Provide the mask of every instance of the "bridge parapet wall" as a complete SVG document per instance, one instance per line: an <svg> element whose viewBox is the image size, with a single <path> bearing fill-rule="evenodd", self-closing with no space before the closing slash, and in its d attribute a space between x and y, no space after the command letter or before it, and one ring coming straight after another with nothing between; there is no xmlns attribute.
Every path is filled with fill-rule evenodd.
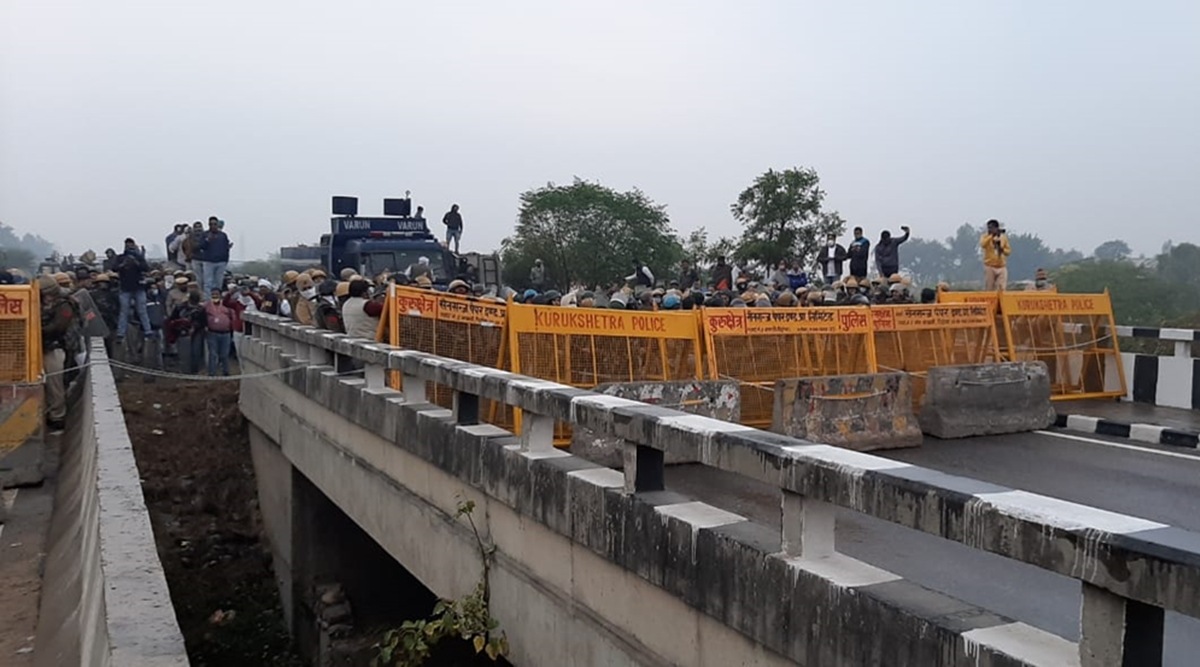
<svg viewBox="0 0 1200 667"><path fill-rule="evenodd" d="M781 655L808 664L859 664L885 652L899 664L1051 664L1118 665L1125 658L1161 654L1163 609L1200 617L1200 536L1170 526L700 416L421 353L320 332L262 314L250 314L261 362L267 369L298 369L280 376L289 386L353 422L382 433L391 441L667 591ZM931 601L939 595L836 552L833 515L839 506L1079 580L1082 586L1082 641L1077 645L954 600L949 615L904 602L920 595ZM685 514L658 509L671 501L664 489L664 459L673 453L780 488L783 522L778 533L701 503ZM574 423L624 442L625 466L620 474L553 450L553 422ZM519 440L507 435L480 436L477 428L481 398L524 410L526 426ZM455 391L453 415L439 420L423 395L429 380ZM333 368L350 366L340 356L367 364L362 379L340 377ZM403 375L403 396L382 386L387 371Z"/></svg>
<svg viewBox="0 0 1200 667"><path fill-rule="evenodd" d="M189 664L181 631L177 623L142 492L141 483L111 370L107 367L104 344L98 341L91 349L92 364L69 411L67 429L61 441L61 461L49 538L34 651L36 667L88 666L141 667L185 667Z"/></svg>

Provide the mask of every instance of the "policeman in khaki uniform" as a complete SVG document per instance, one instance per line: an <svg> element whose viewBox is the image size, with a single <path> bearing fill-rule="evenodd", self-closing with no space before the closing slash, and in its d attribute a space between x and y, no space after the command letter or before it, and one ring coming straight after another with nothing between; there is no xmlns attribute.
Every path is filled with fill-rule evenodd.
<svg viewBox="0 0 1200 667"><path fill-rule="evenodd" d="M41 317L45 383L47 425L51 431L60 431L65 427L66 407L65 379L64 372L67 351L71 346L69 338L79 327L79 314L74 301L64 294L53 276L41 275L37 282L41 297Z"/></svg>

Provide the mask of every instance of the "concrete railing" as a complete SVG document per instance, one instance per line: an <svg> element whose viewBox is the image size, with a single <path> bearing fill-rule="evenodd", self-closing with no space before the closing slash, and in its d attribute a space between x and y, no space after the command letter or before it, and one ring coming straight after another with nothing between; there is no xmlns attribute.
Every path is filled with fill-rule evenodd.
<svg viewBox="0 0 1200 667"><path fill-rule="evenodd" d="M1018 660L1015 664L1063 664L1064 660L1085 665L1159 664L1162 655L1164 610L1200 618L1200 535L1157 522L955 476L870 455L812 443L734 424L422 353L317 330L264 314L247 314L255 337L279 349L280 363L335 378L330 371L364 364L362 380L340 380L349 400L364 402L347 410L361 418L399 395L383 387L388 371L402 375L402 404L423 404L428 380L454 389L453 422L462 427L479 423L480 399L503 402L524 412L518 451L533 458L551 453L554 421L570 422L624 441L623 493L634 498L664 490L664 455L680 453L707 466L779 487L783 527L767 544L755 543L739 566L769 569L772 559L807 563L811 573L830 563L828 583L836 589L839 581L876 578L881 571L837 553L834 514L839 506L1081 581L1081 636L1076 655L1063 655L1062 640L1020 623L999 623L987 628L957 625L967 659L984 654ZM771 620L739 623L737 628L783 654L793 655L772 633ZM752 600L738 600L743 609L752 602L778 611L779 602L756 590ZM939 664L965 664L950 653ZM783 605L815 604L801 599Z"/></svg>
<svg viewBox="0 0 1200 667"><path fill-rule="evenodd" d="M1200 342L1200 331L1191 329L1146 327L1118 325L1115 332L1118 337L1167 341L1174 343L1174 357L1192 358L1193 344Z"/></svg>
<svg viewBox="0 0 1200 667"><path fill-rule="evenodd" d="M1190 329L1116 326L1116 335L1122 338L1145 341L1161 341L1173 344L1173 355L1161 354L1149 354L1125 351L1121 355L1127 389L1125 400L1167 407L1189 409L1200 409L1200 359L1193 355L1196 343L1200 342L1200 331Z"/></svg>
<svg viewBox="0 0 1200 667"><path fill-rule="evenodd" d="M81 382L82 391L68 409L68 427L61 440L61 462L48 544L34 654L37 667L87 666L112 667L171 667L188 665L184 641L177 623L142 492L141 483L115 385L102 342L91 347L92 365Z"/></svg>

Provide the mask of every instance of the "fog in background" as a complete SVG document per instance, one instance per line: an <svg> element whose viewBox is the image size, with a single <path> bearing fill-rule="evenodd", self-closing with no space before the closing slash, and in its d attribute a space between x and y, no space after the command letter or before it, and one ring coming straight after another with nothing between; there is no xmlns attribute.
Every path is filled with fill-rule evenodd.
<svg viewBox="0 0 1200 667"><path fill-rule="evenodd" d="M637 186L665 206L680 233L705 225L713 236L738 232L727 207L767 167L811 166L819 172L831 206L876 239L879 228L910 224L918 237L945 237L961 224L999 217L1012 232L1035 231L1051 245L1091 250L1105 239L1123 238L1139 253L1155 254L1166 239L1195 242L1200 201L1200 3L1196 2L687 2L316 2L308 0L192 3L0 0L0 221L51 240L68 253L119 245L125 235L160 247L172 223L221 216L241 258L264 256L284 244L315 241L328 227L330 194L358 195L361 214L379 214L382 198L410 191L436 223L451 203L460 203L465 222L464 249L492 250L512 230L520 191L578 176L623 189Z"/></svg>

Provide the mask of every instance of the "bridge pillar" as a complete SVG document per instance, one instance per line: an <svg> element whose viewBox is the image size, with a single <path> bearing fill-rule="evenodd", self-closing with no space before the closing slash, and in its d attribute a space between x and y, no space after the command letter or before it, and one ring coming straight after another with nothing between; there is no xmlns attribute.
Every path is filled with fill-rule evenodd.
<svg viewBox="0 0 1200 667"><path fill-rule="evenodd" d="M784 490L782 494L781 509L781 544L783 552L788 555L816 558L829 556L836 552L835 529L836 507L829 503L808 498L796 493Z"/></svg>
<svg viewBox="0 0 1200 667"><path fill-rule="evenodd" d="M418 377L405 374L402 380L402 391L406 403L422 403L426 402L426 385L424 380Z"/></svg>
<svg viewBox="0 0 1200 667"><path fill-rule="evenodd" d="M386 379L386 371L383 366L375 364L367 364L364 368L364 375L366 382L367 389L381 389L385 387Z"/></svg>
<svg viewBox="0 0 1200 667"><path fill-rule="evenodd" d="M1174 348L1174 356L1178 357L1189 358L1191 357L1191 351L1192 343L1188 341L1175 341Z"/></svg>
<svg viewBox="0 0 1200 667"><path fill-rule="evenodd" d="M1160 608L1124 598L1105 589L1083 582L1082 589L1081 625L1079 648L1081 667L1158 667L1162 665L1163 649L1164 611Z"/></svg>
<svg viewBox="0 0 1200 667"><path fill-rule="evenodd" d="M329 356L329 352L324 348L315 344L313 345L309 345L309 363L315 365L332 365Z"/></svg>
<svg viewBox="0 0 1200 667"><path fill-rule="evenodd" d="M553 449L554 426L554 420L549 417L532 413L524 413L522 417L520 440L521 450L528 452L545 452Z"/></svg>

